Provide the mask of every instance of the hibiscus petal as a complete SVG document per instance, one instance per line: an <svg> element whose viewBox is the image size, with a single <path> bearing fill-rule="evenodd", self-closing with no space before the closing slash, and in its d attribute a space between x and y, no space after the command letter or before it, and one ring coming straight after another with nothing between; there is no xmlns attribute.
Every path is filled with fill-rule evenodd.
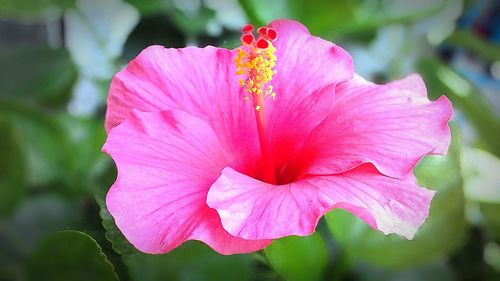
<svg viewBox="0 0 500 281"><path fill-rule="evenodd" d="M277 81L273 79L271 83L277 91L276 102L270 104L277 107L286 105L292 102L298 104L297 99L305 99L317 90L331 84L335 84L350 79L354 74L354 70L352 58L347 52L338 46L330 42L310 34L306 27L297 21L287 20L275 20L268 25L278 31L279 37L273 44L276 49L275 54L277 58L275 69L277 72L275 76Z"/></svg>
<svg viewBox="0 0 500 281"><path fill-rule="evenodd" d="M246 165L245 169L250 173L254 170L257 162L259 149L256 129L254 111L250 105L244 102L242 90L237 81L233 59L235 55L233 51L211 47L202 48L192 47L180 49L170 49L159 46L151 46L144 50L121 71L115 75L111 83L107 104L105 128L108 132L126 118L134 108L145 112L155 112L165 110L181 110L206 120L220 138L234 153L238 153L237 161L244 162L236 165Z"/></svg>
<svg viewBox="0 0 500 281"><path fill-rule="evenodd" d="M384 85L377 85L366 81L358 76L337 86L335 105L328 118L313 131L296 159L289 164L289 173L316 174L332 174L346 171L366 162L374 164L383 174L395 177L402 177L411 172L411 170L422 157L428 154L445 154L450 142L450 131L448 123L452 115L452 109L450 101L444 96L440 97L437 101L431 102L427 99L425 86L419 75L412 75L403 79Z"/></svg>
<svg viewBox="0 0 500 281"><path fill-rule="evenodd" d="M114 160L118 169L118 178L107 195L106 204L118 227L132 244L140 250L149 253L166 253L189 239L201 240L222 254L229 254L251 252L265 247L271 241L250 241L232 236L223 229L217 212L207 206L206 197L209 187L217 178L223 168L227 166L233 156L227 152L210 126L202 120L182 111L169 111L149 113L134 111L129 117L111 131L103 148Z"/></svg>
<svg viewBox="0 0 500 281"><path fill-rule="evenodd" d="M326 118L333 105L335 92L335 84L350 79L354 74L352 58L346 51L332 43L311 35L305 26L298 22L289 20L278 20L270 23L269 27L274 28L278 33L278 39L273 43L276 48L276 74L271 82L277 95L275 100L268 98L266 104L267 131L270 144L275 152L275 161L278 167L301 146L313 128Z"/></svg>
<svg viewBox="0 0 500 281"><path fill-rule="evenodd" d="M209 191L207 199L208 205L216 209L221 218L223 227L231 234L245 239L273 239L291 235L310 235L314 230L320 217L333 208L341 208L349 211L361 218L372 227L381 231L386 234L397 233L409 239L413 238L417 229L427 217L434 192L418 186L411 176L402 180L387 177L381 174L370 164L365 164L345 173L334 175L308 177L293 183L277 186L258 181L235 171L230 168L225 168L222 174L212 186Z"/></svg>
<svg viewBox="0 0 500 281"><path fill-rule="evenodd" d="M151 46L145 49L122 70L113 77L107 102L108 106L106 114L106 127L107 131L124 120L133 109L149 112L180 109L196 116L204 117L211 116L214 108L220 106L227 108L232 106L231 102L237 100L237 105L242 101L238 94L240 88L236 81L235 70L232 60L234 53L226 49L215 48L210 46L205 48L189 47L181 49L167 48L160 46Z"/></svg>

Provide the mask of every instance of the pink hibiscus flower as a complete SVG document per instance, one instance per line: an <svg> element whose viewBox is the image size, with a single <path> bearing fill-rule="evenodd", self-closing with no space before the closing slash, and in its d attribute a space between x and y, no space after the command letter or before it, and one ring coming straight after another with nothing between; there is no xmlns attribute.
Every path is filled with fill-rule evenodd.
<svg viewBox="0 0 500 281"><path fill-rule="evenodd" d="M448 122L452 114L451 104L444 96L433 102L427 99L425 86L418 74L384 85L373 84L354 74L351 56L338 46L314 36L299 22L278 20L259 30L255 39L250 25L243 28L242 47L232 50L211 47L174 49L153 46L146 49L112 79L105 124L108 138L103 148L115 161L119 176L107 195L106 203L119 228L130 242L141 251L149 253L166 253L189 239L202 241L221 254L247 253L264 248L274 239L290 235L309 235L314 231L320 217L333 208L342 208L355 214L372 227L386 233L396 233L410 239L426 218L434 192L418 186L412 172L413 167L426 154L445 154L450 140Z"/></svg>

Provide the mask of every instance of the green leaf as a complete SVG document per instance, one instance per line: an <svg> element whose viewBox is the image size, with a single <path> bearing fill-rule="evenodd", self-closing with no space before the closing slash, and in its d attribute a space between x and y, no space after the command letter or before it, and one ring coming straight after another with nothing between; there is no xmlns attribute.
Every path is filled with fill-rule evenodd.
<svg viewBox="0 0 500 281"><path fill-rule="evenodd" d="M122 256L123 261L129 268L129 272L135 281L147 281L164 280L187 281L193 280L206 281L217 281L250 280L253 274L252 269L252 262L250 256L246 255L241 255L223 256L215 252L207 246L197 241L190 241L168 253L163 255L149 255L140 252L129 243L114 223L114 219L107 210L105 203L105 196L108 188L114 180L116 174L111 172L106 175L106 178L100 181L102 184L97 185L95 191L95 198L101 208L100 214L103 221L103 225L106 230L106 237L112 244L113 249Z"/></svg>
<svg viewBox="0 0 500 281"><path fill-rule="evenodd" d="M66 170L67 166L66 157L68 154L68 143L65 135L60 126L46 113L33 107L30 107L15 103L0 102L0 113L13 127L16 133L19 137L19 144L26 157L27 167L27 183L31 186L40 186L64 180L67 175Z"/></svg>
<svg viewBox="0 0 500 281"><path fill-rule="evenodd" d="M10 259L19 256L24 256L30 254L38 243L41 238L52 232L59 231L69 228L79 228L84 216L80 205L66 201L63 197L53 194L44 194L30 197L23 201L11 218L0 225L0 233L4 236L0 240L0 261L3 254L7 254Z"/></svg>
<svg viewBox="0 0 500 281"><path fill-rule="evenodd" d="M207 24L210 20L214 18L215 12L203 5L201 5L194 14L189 13L178 7L169 7L169 14L173 20L174 23L189 37L194 37L201 34L205 33Z"/></svg>
<svg viewBox="0 0 500 281"><path fill-rule="evenodd" d="M217 281L250 280L252 274L250 257L245 255L222 256L216 253L207 246L198 242L192 241L184 244L180 247L167 254L161 255L155 255L139 254L131 256L128 263L133 280L140 281L171 280L187 281L189 280L210 281Z"/></svg>
<svg viewBox="0 0 500 281"><path fill-rule="evenodd" d="M481 202L479 205L480 209L486 229L491 233L496 240L500 242L500 204Z"/></svg>
<svg viewBox="0 0 500 281"><path fill-rule="evenodd" d="M23 153L19 144L19 137L9 122L0 115L0 143L0 155L2 155L0 159L0 219L11 214L23 198L25 194L26 187L25 176L26 165L24 160Z"/></svg>
<svg viewBox="0 0 500 281"><path fill-rule="evenodd" d="M203 1L180 1L158 0L125 0L139 10L141 14L148 16L155 15L164 16L175 25L178 29L182 31L184 35L192 39L198 36L206 33L207 26L210 21L214 19L216 12L213 10L207 7ZM164 38L160 38L160 41L155 40L155 42L165 41L167 37L174 35L167 32ZM172 41L168 39L165 45L172 47ZM147 18L143 18L142 21L147 21L152 19L152 17Z"/></svg>
<svg viewBox="0 0 500 281"><path fill-rule="evenodd" d="M107 259L106 255L102 252L101 248L93 238L84 233L76 231L62 231L48 236L39 244L30 264L30 271L31 280L64 281L70 280L75 281L79 280L84 281L92 280L97 281L109 281L118 280L112 265Z"/></svg>
<svg viewBox="0 0 500 281"><path fill-rule="evenodd" d="M19 136L16 144L22 152L22 156L15 159L26 162L26 183L33 188L55 188L63 194L73 198L92 193L91 187L94 179L102 173L105 167L105 163L108 159L100 150L105 140L105 133L101 119L95 118L76 117L65 113L50 114L34 107L29 107L14 103L0 102L1 109L0 114L13 129L14 133ZM16 161L9 167L13 167Z"/></svg>
<svg viewBox="0 0 500 281"><path fill-rule="evenodd" d="M6 49L0 50L0 99L16 100L20 100L24 102L30 102L59 103L67 100L70 89L76 79L76 70L71 60L67 51L63 49L53 49L47 46L38 46L36 47L30 47Z"/></svg>
<svg viewBox="0 0 500 281"><path fill-rule="evenodd" d="M289 7L293 16L307 26L311 33L329 37L340 32L348 27L352 26L356 23L355 12L359 9L360 1L350 1L346 0L334 1L310 0L308 1L292 0Z"/></svg>
<svg viewBox="0 0 500 281"><path fill-rule="evenodd" d="M239 0L239 4L245 13L249 21L253 24L257 26L263 26L267 24L271 21L280 18L290 18L290 12L287 6L287 1L279 0L275 1L257 0Z"/></svg>
<svg viewBox="0 0 500 281"><path fill-rule="evenodd" d="M124 1L134 6L141 14L141 15L146 16L165 12L166 8L166 6L169 4L166 2L170 2L170 0L126 0Z"/></svg>
<svg viewBox="0 0 500 281"><path fill-rule="evenodd" d="M354 276L355 276L354 280L373 280L396 281L418 281L422 280L429 281L451 281L456 280L456 273L450 265L443 262L436 262L434 263L426 264L417 266L413 266L404 270L396 270L367 265L369 264L361 264L355 268Z"/></svg>
<svg viewBox="0 0 500 281"><path fill-rule="evenodd" d="M69 144L73 149L67 156L67 162L66 187L72 194L79 195L92 193L91 187L95 178L101 175L104 171L109 160L101 150L106 138L103 122L100 118L78 117L67 114L54 115L56 122L64 132Z"/></svg>
<svg viewBox="0 0 500 281"><path fill-rule="evenodd" d="M71 228L80 228L84 217L80 205L73 202L67 202L62 197L51 194L42 194L26 198L15 211L13 215L9 218L0 222L0 275L2 280L26 280L26 261L33 253L41 238L51 233Z"/></svg>
<svg viewBox="0 0 500 281"><path fill-rule="evenodd" d="M420 162L415 171L419 185L438 191L431 204L429 217L417 232L413 240L407 240L396 235L385 235L371 228L358 218L346 211L336 209L327 214L326 217L329 227L335 238L344 248L349 258L387 267L400 268L437 260L455 251L462 245L467 227L464 210L464 198L459 163L459 136L454 129L452 144L447 156L427 156Z"/></svg>
<svg viewBox="0 0 500 281"><path fill-rule="evenodd" d="M322 280L325 268L327 264L327 255L326 246L321 237L316 232L311 235L306 237L294 236L285 237L275 241L264 250L268 259L277 272L279 272L287 281L307 281Z"/></svg>
<svg viewBox="0 0 500 281"><path fill-rule="evenodd" d="M0 4L0 17L28 20L35 20L41 18L53 16L54 11L63 10L68 8L74 4L75 0L2 0Z"/></svg>

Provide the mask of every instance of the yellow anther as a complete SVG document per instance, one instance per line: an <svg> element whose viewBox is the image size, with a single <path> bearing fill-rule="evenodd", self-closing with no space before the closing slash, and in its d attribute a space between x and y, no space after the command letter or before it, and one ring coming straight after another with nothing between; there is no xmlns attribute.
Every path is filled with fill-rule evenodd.
<svg viewBox="0 0 500 281"><path fill-rule="evenodd" d="M266 94L271 94L273 91L273 86L271 85L269 85L266 90Z"/></svg>
<svg viewBox="0 0 500 281"><path fill-rule="evenodd" d="M266 96L269 95L274 99L276 95L273 91L273 87L268 84L272 79L276 72L273 68L276 64L276 57L274 54L276 50L272 44L272 42L268 40L267 48L264 48L259 45L245 45L237 49L237 53L234 61L236 68L236 74L245 76L239 80L239 84L246 92L254 97L263 94ZM254 104L255 110L259 111L262 105L258 103ZM249 98L245 96L243 100L248 100Z"/></svg>

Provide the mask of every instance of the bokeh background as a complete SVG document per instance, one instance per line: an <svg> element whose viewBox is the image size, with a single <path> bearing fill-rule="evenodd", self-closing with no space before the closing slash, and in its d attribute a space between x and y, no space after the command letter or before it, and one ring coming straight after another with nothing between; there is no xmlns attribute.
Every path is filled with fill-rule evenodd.
<svg viewBox="0 0 500 281"><path fill-rule="evenodd" d="M492 0L337 0L276 0L0 0L0 280L123 280L149 281L162 280L240 280L244 281L273 280L305 281L330 280L500 280L500 1ZM137 252L121 235L103 204L104 195L116 176L112 160L99 151L106 138L103 126L107 90L113 74L146 47L153 44L175 47L212 45L233 48L239 44L239 28L246 22L263 25L276 18L300 19L314 34L337 43L353 55L357 72L370 80L383 83L417 71L423 76L432 100L445 93L453 103L455 112L452 124L453 142L447 157L426 157L416 169L419 184L438 191L432 204L430 217L412 241L375 232L349 213L334 210L322 219L316 233L309 237L291 237L278 240L262 252L246 255L220 256L201 243L190 242L166 255L147 255Z"/></svg>

